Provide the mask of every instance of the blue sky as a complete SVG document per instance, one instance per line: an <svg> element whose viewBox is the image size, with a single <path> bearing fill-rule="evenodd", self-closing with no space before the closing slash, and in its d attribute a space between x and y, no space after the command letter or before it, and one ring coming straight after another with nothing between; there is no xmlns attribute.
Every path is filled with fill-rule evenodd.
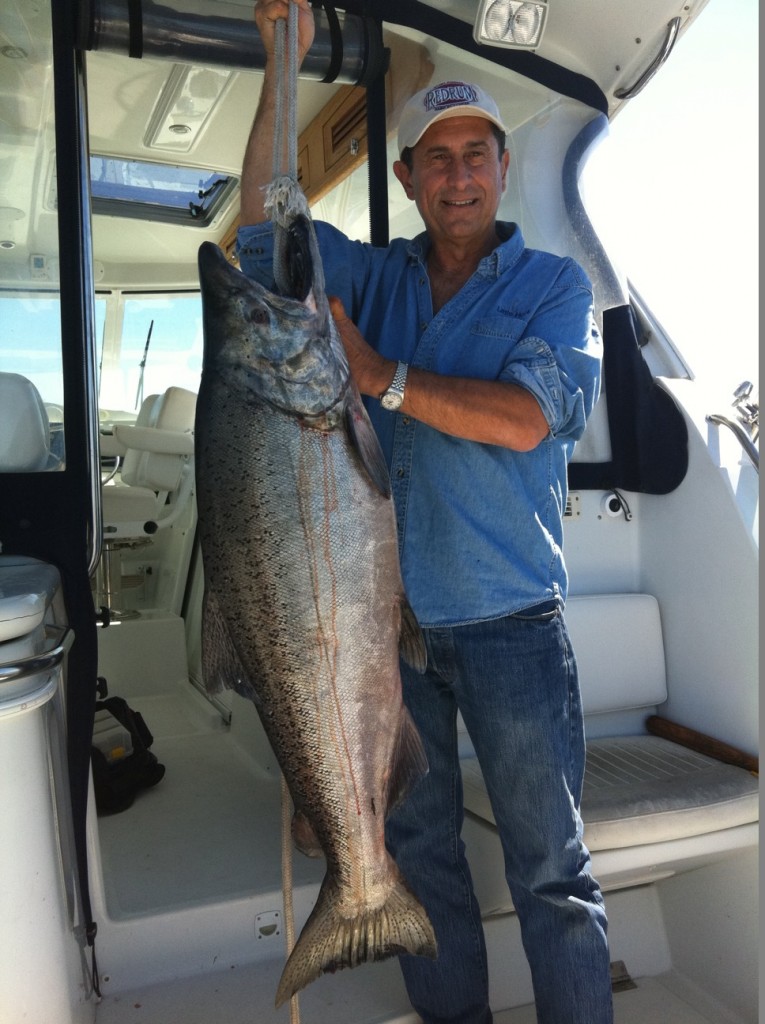
<svg viewBox="0 0 765 1024"><path fill-rule="evenodd" d="M611 137L593 157L593 178L587 180L588 207L599 192L597 226L611 251L615 247L622 267L701 379L712 376L728 394L745 378L758 383L758 0L711 0L687 33L680 38L666 65L639 95L627 104L611 124ZM620 182L618 195L609 194L610 182Z"/></svg>

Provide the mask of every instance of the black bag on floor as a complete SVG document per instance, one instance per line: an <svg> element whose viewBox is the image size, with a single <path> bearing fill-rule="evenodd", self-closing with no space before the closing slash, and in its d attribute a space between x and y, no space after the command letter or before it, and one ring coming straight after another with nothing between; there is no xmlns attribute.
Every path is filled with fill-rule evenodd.
<svg viewBox="0 0 765 1024"><path fill-rule="evenodd" d="M164 776L165 768L149 749L153 742L153 737L140 713L131 709L122 697L110 697L96 702L93 744L91 750L91 757L96 805L99 816L121 812L133 804L136 794L142 789L156 785Z"/></svg>

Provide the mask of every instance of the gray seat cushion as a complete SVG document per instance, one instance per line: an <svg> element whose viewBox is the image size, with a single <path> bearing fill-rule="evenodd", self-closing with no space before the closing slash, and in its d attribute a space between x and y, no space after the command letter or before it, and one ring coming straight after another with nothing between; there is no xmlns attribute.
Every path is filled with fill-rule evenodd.
<svg viewBox="0 0 765 1024"><path fill-rule="evenodd" d="M726 764L658 737L643 735L588 740L585 777L582 801L582 815L585 825L585 842L590 851L630 847L648 843L664 842L704 834L759 821L758 778L746 770ZM478 762L474 757L462 760L462 767L466 809L493 824L494 820Z"/></svg>

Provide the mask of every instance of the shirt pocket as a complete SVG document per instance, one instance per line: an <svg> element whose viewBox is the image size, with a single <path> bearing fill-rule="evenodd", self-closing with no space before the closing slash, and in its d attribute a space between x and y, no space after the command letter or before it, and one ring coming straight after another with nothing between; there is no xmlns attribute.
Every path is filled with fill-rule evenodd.
<svg viewBox="0 0 765 1024"><path fill-rule="evenodd" d="M494 338L502 341L515 342L521 337L526 326L528 320L507 314L500 316L496 316L478 319L471 324L471 335L478 335L488 338Z"/></svg>
<svg viewBox="0 0 765 1024"><path fill-rule="evenodd" d="M453 372L460 375L491 379L499 379L510 356L526 328L526 320L505 315L477 319L471 323L467 343L457 355Z"/></svg>

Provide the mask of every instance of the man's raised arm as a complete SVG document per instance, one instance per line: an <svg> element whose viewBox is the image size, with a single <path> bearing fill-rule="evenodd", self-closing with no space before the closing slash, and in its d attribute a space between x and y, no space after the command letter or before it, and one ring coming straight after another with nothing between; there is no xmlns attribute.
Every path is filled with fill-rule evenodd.
<svg viewBox="0 0 765 1024"><path fill-rule="evenodd" d="M264 189L273 178L273 152L277 82L280 74L286 74L286 67L277 69L274 54L276 21L287 19L291 2L299 8L298 35L298 61L299 65L312 44L314 35L314 16L308 0L257 0L254 11L254 17L262 39L266 56L266 62L260 98L244 156L241 183L240 223L245 226L260 223L266 219L264 208Z"/></svg>

